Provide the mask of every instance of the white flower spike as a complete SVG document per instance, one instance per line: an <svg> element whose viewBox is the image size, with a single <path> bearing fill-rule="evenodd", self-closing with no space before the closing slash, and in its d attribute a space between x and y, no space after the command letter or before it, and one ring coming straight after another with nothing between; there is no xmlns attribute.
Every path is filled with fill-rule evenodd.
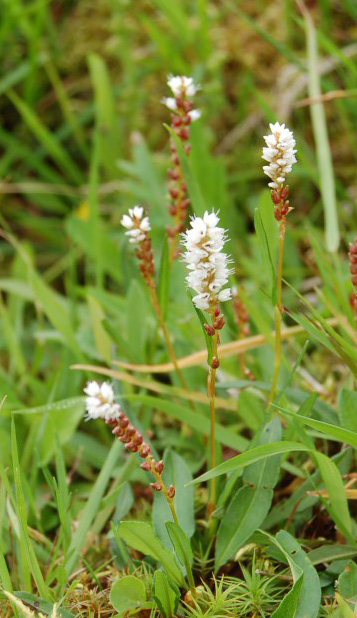
<svg viewBox="0 0 357 618"><path fill-rule="evenodd" d="M233 273L235 269L231 269L227 266L231 261L227 254L223 253L222 250L227 239L226 232L222 227L218 227L219 218L215 212L210 213L206 211L203 218L197 217L191 218L191 227L182 235L183 239L182 244L187 248L184 257L189 273L186 278L187 284L198 293L192 299L196 307L202 310L214 309L218 302L223 302L231 299L231 292L230 288L221 289L228 283L228 276Z"/></svg>
<svg viewBox="0 0 357 618"><path fill-rule="evenodd" d="M134 243L138 243L146 238L146 232L151 230L149 219L147 216L143 216L144 214L144 209L136 205L133 209L129 209L129 213L122 216L121 223L128 231L124 233L130 237L130 242Z"/></svg>
<svg viewBox="0 0 357 618"><path fill-rule="evenodd" d="M95 381L90 381L84 389L84 393L87 395L85 400L86 410L86 420L101 418L106 421L110 420L114 420L118 418L121 411L119 404L114 403L114 392L112 386L107 382L99 384Z"/></svg>
<svg viewBox="0 0 357 618"><path fill-rule="evenodd" d="M263 171L272 181L267 185L273 189L279 189L285 181L286 175L291 172L292 166L296 161L295 153L296 153L295 147L296 143L292 132L282 124L276 123L270 125L271 134L263 137L267 146L263 148L263 153L262 158L270 164L263 166Z"/></svg>
<svg viewBox="0 0 357 618"><path fill-rule="evenodd" d="M184 76L177 76L169 75L168 80L168 85L172 91L174 95L174 97L178 99L186 97L191 97L195 96L196 92L200 87L194 84L193 78Z"/></svg>

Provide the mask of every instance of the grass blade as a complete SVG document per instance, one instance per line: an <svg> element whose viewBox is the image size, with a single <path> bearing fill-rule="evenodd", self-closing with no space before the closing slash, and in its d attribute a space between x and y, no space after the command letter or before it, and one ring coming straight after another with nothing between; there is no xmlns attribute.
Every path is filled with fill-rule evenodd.
<svg viewBox="0 0 357 618"><path fill-rule="evenodd" d="M324 210L325 222L325 241L327 250L331 252L336 252L339 246L340 240L336 201L335 184L331 153L329 142L325 112L323 103L319 102L315 102L310 105L310 111L315 143L317 150L317 158L320 180L320 188ZM321 92L318 65L318 54L316 32L311 16L302 3L299 3L304 17L306 32L308 64L308 85L309 97L313 99L317 99L321 96Z"/></svg>

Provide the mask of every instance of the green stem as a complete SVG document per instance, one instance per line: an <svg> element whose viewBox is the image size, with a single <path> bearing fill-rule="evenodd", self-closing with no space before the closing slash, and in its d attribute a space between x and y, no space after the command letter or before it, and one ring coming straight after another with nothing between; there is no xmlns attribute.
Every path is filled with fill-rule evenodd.
<svg viewBox="0 0 357 618"><path fill-rule="evenodd" d="M215 387L216 369L210 364L207 385L207 393L210 404L210 469L214 468L216 464L215 441ZM210 517L216 506L216 479L214 478L210 480L209 491L210 496L207 511L208 516ZM212 353L213 359L217 359L218 337L216 332L212 337Z"/></svg>
<svg viewBox="0 0 357 618"><path fill-rule="evenodd" d="M275 309L275 343L274 366L273 375L267 410L269 409L274 400L277 388L281 358L281 329L283 309L282 302L282 285L283 263L283 257L285 234L285 227L286 221L284 216L283 218L279 223L279 250L278 261L277 284L277 293Z"/></svg>

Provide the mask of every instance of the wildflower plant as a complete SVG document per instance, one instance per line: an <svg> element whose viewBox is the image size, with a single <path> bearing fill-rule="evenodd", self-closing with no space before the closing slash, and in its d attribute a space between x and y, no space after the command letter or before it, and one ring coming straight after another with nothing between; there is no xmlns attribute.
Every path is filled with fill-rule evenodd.
<svg viewBox="0 0 357 618"><path fill-rule="evenodd" d="M170 75L167 83L174 96L162 99L162 103L171 111L171 128L183 145L187 156L190 152L190 146L189 141L190 133L189 128L191 123L199 118L201 114L199 110L195 109L193 99L199 88L194 82L192 78L184 76L174 76ZM168 170L170 203L169 212L173 219L173 226L167 230L170 244L170 260L177 258L179 254L177 247L177 241L179 234L184 230L188 207L190 206L190 202L187 192L187 186L185 182L176 147L174 142L171 138L170 143L172 167Z"/></svg>
<svg viewBox="0 0 357 618"><path fill-rule="evenodd" d="M120 218L154 311L167 356L155 329L148 329L141 305L143 290L133 285L126 305L125 269L119 272L109 226L114 205L106 201L113 188L112 163L119 160L121 170L134 178L124 190L161 207L166 188L149 149L136 150L130 164L122 159L127 148L117 150L113 104L103 107L110 84L102 59L90 53L90 72L96 92L94 154L87 186L83 158L73 161L57 138L68 130L43 131L40 117L31 113L29 102L37 92L22 87L7 91L4 106L15 105L19 113L10 117L16 133L16 116L27 119L32 139L43 142L33 169L26 154L16 172L16 193L38 194L20 179L21 170L43 170L45 182L67 170L68 177L56 187L78 187L64 196L71 201L88 189L88 204L67 216L65 256L49 269L48 260L54 247L37 257L22 242L1 230L13 247L5 248L3 269L16 251L9 282L2 276L0 302L2 359L8 343L11 352L2 369L3 387L9 397L2 402L0 482L0 584L7 598L0 595L0 615L8 618L10 609L30 615L113 615L129 615L174 617L285 615L291 605L293 614L313 618L321 614L321 595L333 607L346 595L347 610L355 611L355 577L356 531L348 506L356 497L353 459L357 436L353 413L357 405L353 381L357 375L356 331L353 327L346 288L357 320L357 237L349 248L350 281L340 275L337 255L325 257L311 224L311 255L315 258L312 277L294 293L310 314L309 320L292 306L289 317L298 323L283 329L282 281L285 231L290 208L287 178L297 160L294 135L284 124L272 123L262 152L274 209L256 213L257 236L272 281L275 325L275 355L267 415L263 404L267 387L265 346L270 343L265 300L252 285L257 270L254 241L249 233L252 194L245 162L227 183L223 160L214 159L211 138L201 123L194 129L201 141L192 166L189 156L191 123L201 116L194 103L198 88L191 77L170 76L167 83L172 95L162 101L171 113L171 158L168 187L172 225L162 236L164 251L158 279L151 237L154 217L138 204ZM226 250L227 233L210 203L220 204L234 232L233 199L245 194L238 182L246 185L246 216L239 217L235 227L245 231L240 289L229 285L235 267ZM67 370L69 358L73 369L127 383L123 396L116 398L112 383L90 380L84 388L85 420L98 422L77 426L83 418L83 398L77 398L79 375ZM9 155L4 156L4 204L12 177L6 170L10 160L24 155L11 135ZM283 337L293 342L286 350L286 388L276 397ZM29 356L29 336L16 338L14 328L29 319L37 350ZM57 224L64 204L49 192L46 216L55 208ZM249 382L249 359L237 354L252 349L256 382ZM83 147L89 127L69 122ZM314 371L320 344L328 348L322 371ZM206 20L193 20L194 31L204 44ZM308 342L299 343L305 332L318 343L305 363ZM177 345L185 356L177 360L169 327L174 321ZM199 322L205 334L209 372L203 368L206 350L201 350ZM63 95L55 65L48 68L50 80ZM184 26L185 12L171 11L175 28ZM179 57L185 46L177 46L173 66L186 66L187 58ZM298 247L294 259L308 272L309 264ZM238 136L234 129L218 148L223 150ZM252 274L248 298L244 292L244 275ZM277 269L271 259L279 233ZM2 218L5 229L12 216L6 206ZM211 92L223 82L212 73ZM228 316L227 343L219 341ZM185 368L192 391L188 392L181 368ZM185 287L192 291L192 302L187 307ZM120 333L124 309L128 331ZM117 346L121 357L108 366ZM46 404L38 400L49 384ZM31 400L33 409L24 409L23 398ZM107 131L102 131L103 112L108 119ZM62 292L68 287L72 293L68 303ZM134 82L124 74L123 89ZM31 212L42 208L40 196ZM190 24L183 36L190 42ZM202 59L210 48L202 44ZM62 391L65 400L52 401ZM150 145L159 131L150 132ZM172 378L175 370L182 389ZM338 593L332 598L336 576ZM243 148L245 160L251 148ZM7 144L6 130L0 138ZM216 421L216 408L223 412Z"/></svg>
<svg viewBox="0 0 357 618"><path fill-rule="evenodd" d="M210 443L211 467L215 466L216 461L215 450L215 389L216 371L219 366L218 352L219 332L224 327L224 318L220 311L220 303L231 299L231 287L223 287L228 284L229 276L235 269L228 267L232 260L223 250L227 237L227 231L218 225L219 221L218 215L214 212L209 213L206 211L202 217L192 217L189 228L182 236L182 244L186 250L183 256L188 272L186 279L188 287L193 289L196 293L192 300L196 308L201 311L206 311L209 315L211 322L204 325L208 337L212 338L212 356L210 360L207 387L207 392L210 402ZM215 479L211 479L210 492L209 515L214 511L216 500L216 486Z"/></svg>
<svg viewBox="0 0 357 618"><path fill-rule="evenodd" d="M142 435L129 421L129 420L122 411L120 405L114 401L114 392L112 386L106 382L99 384L94 381L90 381L84 389L86 396L85 402L86 408L86 420L103 419L111 429L113 435L123 443L125 448L128 452L137 453L144 460L140 467L144 470L151 473L155 479L150 485L154 491L162 492L171 511L174 522L178 525L178 521L173 501L175 494L175 487L171 484L167 489L163 481L162 476L164 468L163 460L157 461L152 457L150 445L146 443Z"/></svg>
<svg viewBox="0 0 357 618"><path fill-rule="evenodd" d="M271 133L264 137L267 146L263 148L262 158L269 163L263 166L264 173L271 179L268 185L271 190L271 198L274 205L274 216L278 224L279 232L279 246L276 288L275 325L275 352L273 376L269 398L269 405L273 402L276 391L279 373L281 353L281 328L283 311L282 298L282 286L283 258L286 222L286 217L292 210L289 200L289 186L285 185L286 177L291 171L293 165L296 161L296 143L292 132L284 125L277 122L269 125Z"/></svg>

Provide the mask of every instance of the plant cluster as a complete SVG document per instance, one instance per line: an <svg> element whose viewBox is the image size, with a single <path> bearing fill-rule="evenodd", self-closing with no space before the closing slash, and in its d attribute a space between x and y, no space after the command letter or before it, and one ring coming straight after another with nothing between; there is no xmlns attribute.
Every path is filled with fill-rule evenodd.
<svg viewBox="0 0 357 618"><path fill-rule="evenodd" d="M308 79L299 56L286 45L252 17L255 7L224 0L224 10L211 3L143 3L150 16L139 16L123 2L112 6L100 0L93 10L121 17L122 39L114 35L116 20L112 20L111 54L118 45L121 71L120 98L125 114L120 114L106 64L99 53L88 54L88 67L95 93L94 106L75 115L68 92L80 93L81 82L61 81L50 49L39 55L31 15L37 15L36 32L55 23L42 3L10 7L0 33L0 44L8 23L17 23L19 40L28 39L31 59L0 82L0 92L42 147L28 150L20 132L0 129L0 143L8 146L0 167L0 192L5 204L1 224L4 277L0 277L0 352L4 361L0 429L0 618L131 618L269 618L353 618L357 608L357 527L355 522L357 425L357 236L348 169L335 187L325 103L336 99L344 129L357 117L351 102L355 94L354 47L336 51L331 40L317 38L310 8L299 0L298 26L306 30ZM224 157L245 129L246 100L236 113L243 121L215 145L209 111L220 105L216 80L224 75L229 85L237 71L235 52L221 71L222 53L210 47L207 23L223 10L225 26L214 29L217 44L230 49L230 37L244 50L247 27L286 58L299 73L290 92L285 73L277 114L251 83L251 71L244 71L246 88L259 103L259 116L247 117L255 137L238 149L241 159ZM64 130L50 131L40 116L52 102L45 97L36 109L33 87L43 67L66 121ZM138 19L160 54L150 58L151 45L139 47L146 66L134 67L125 33ZM347 89L332 90L329 64L319 66L316 42L331 54ZM6 191L25 195L33 214L7 212ZM162 70L152 100L141 83L157 73L161 54ZM150 17L155 10L171 24L171 40ZM290 99L302 79L310 97L293 105ZM254 68L263 82L272 68L258 61ZM301 107L311 109L311 127L303 128ZM84 127L94 113L90 147ZM174 73L161 80L169 56ZM23 220L29 233L25 240L19 240ZM13 179L8 166L21 158ZM322 2L321 14L328 20L331 10ZM29 74L23 93L16 85ZM40 224L35 215L41 211L48 213ZM126 141L126 125L136 128ZM194 65L194 77L181 75ZM335 134L333 143L347 156ZM83 173L83 162L88 163L88 182ZM346 1L345 14L356 13ZM236 96L227 85L227 100ZM199 55L197 65L188 60Z"/></svg>

